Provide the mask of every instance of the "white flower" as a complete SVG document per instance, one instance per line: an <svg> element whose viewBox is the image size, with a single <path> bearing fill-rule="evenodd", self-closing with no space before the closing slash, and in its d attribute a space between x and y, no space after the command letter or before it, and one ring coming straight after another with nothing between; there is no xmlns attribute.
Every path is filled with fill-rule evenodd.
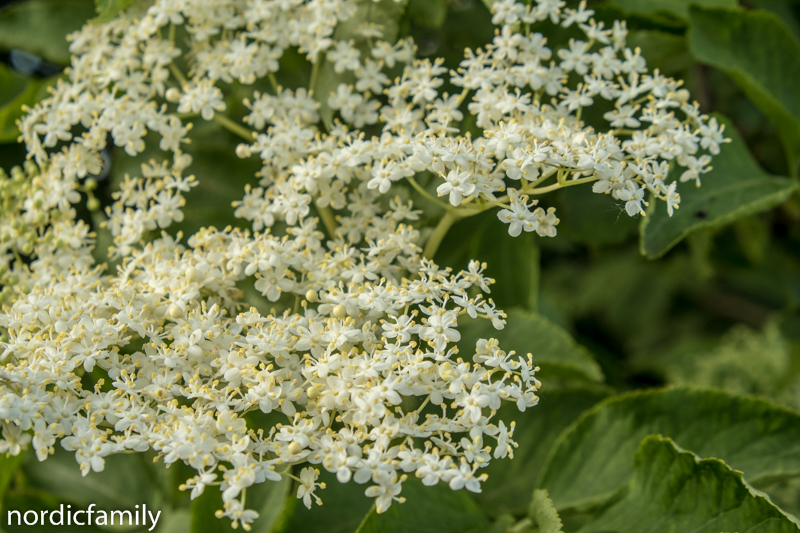
<svg viewBox="0 0 800 533"><path fill-rule="evenodd" d="M376 498L376 510L379 514L385 512L392 504L392 500L403 502L404 498L398 496L401 491L402 478L399 480L397 474L379 473L375 479L376 485L368 487L365 491L365 496Z"/></svg>
<svg viewBox="0 0 800 533"><path fill-rule="evenodd" d="M332 62L336 73L342 73L346 70L355 71L360 67L359 56L360 58L360 51L354 47L352 42L344 41L338 41L335 47L330 50L327 55L327 59Z"/></svg>
<svg viewBox="0 0 800 533"><path fill-rule="evenodd" d="M437 189L439 196L449 195L449 201L453 206L457 206L461 203L463 196L470 196L475 189L475 184L470 181L471 174L468 172L459 172L452 170L446 176L446 182L440 185Z"/></svg>
<svg viewBox="0 0 800 533"><path fill-rule="evenodd" d="M461 336L455 327L457 324L457 313L452 310L448 310L440 308L433 311L427 319L426 327L423 327L420 334L421 338L437 350L443 350L448 342L456 342L460 340Z"/></svg>
<svg viewBox="0 0 800 533"><path fill-rule="evenodd" d="M456 474L451 479L449 482L450 488L454 490L459 490L463 488L475 493L480 493L481 491L480 484L485 475L477 476L474 475L477 467L470 467L466 460L460 464L460 466Z"/></svg>
<svg viewBox="0 0 800 533"><path fill-rule="evenodd" d="M557 232L556 227L560 221L555 215L555 208L551 207L546 211L542 208L537 208L533 214L538 221L538 225L536 228L537 233L541 236L555 237Z"/></svg>
<svg viewBox="0 0 800 533"><path fill-rule="evenodd" d="M644 203L644 188L637 187L637 185L630 181L627 181L625 187L617 191L618 198L626 202L626 211L630 216L634 216L638 214L645 214L641 204Z"/></svg>
<svg viewBox="0 0 800 533"><path fill-rule="evenodd" d="M3 423L2 427L3 431L3 440L0 440L0 453L8 454L14 456L19 455L23 449L25 449L31 440L31 435L27 433L23 433L21 427L14 425Z"/></svg>
<svg viewBox="0 0 800 533"><path fill-rule="evenodd" d="M232 500L224 502L223 507L224 511L217 511L216 516L218 518L227 517L232 521L233 527L238 527L240 524L246 532L250 530L250 524L258 518L259 514L253 510L245 509L239 500Z"/></svg>
<svg viewBox="0 0 800 533"><path fill-rule="evenodd" d="M181 490L185 490L188 488L192 488L190 498L194 499L202 494L205 488L216 480L216 475L212 473L206 473L204 474L199 474L188 480L181 486Z"/></svg>
<svg viewBox="0 0 800 533"><path fill-rule="evenodd" d="M310 509L312 504L312 496L317 503L317 504L321 505L321 501L314 493L317 487L324 488L324 484L317 483L316 480L318 479L319 471L311 467L302 468L300 475L300 484L297 490L297 498L302 499L305 506Z"/></svg>
<svg viewBox="0 0 800 533"><path fill-rule="evenodd" d="M199 113L203 119L210 120L214 117L215 111L223 112L226 108L221 91L214 85L212 80L201 80L185 87L179 101L178 113Z"/></svg>
<svg viewBox="0 0 800 533"><path fill-rule="evenodd" d="M523 229L527 232L536 231L539 225L539 221L535 215L529 211L528 207L523 201L517 200L511 203L510 209L503 209L499 211L497 216L501 221L510 225L508 232L513 237L519 236Z"/></svg>
<svg viewBox="0 0 800 533"><path fill-rule="evenodd" d="M677 182L672 182L668 187L666 192L667 200L667 206L668 214L671 218L675 209L679 208L680 199L680 195L676 191L677 186Z"/></svg>

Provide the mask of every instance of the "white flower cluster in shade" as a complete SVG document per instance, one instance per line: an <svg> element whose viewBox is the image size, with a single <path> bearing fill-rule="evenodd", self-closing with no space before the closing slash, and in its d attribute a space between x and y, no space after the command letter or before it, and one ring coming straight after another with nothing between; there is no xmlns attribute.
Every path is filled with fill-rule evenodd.
<svg viewBox="0 0 800 533"><path fill-rule="evenodd" d="M320 466L344 482L366 483L380 513L398 499L406 474L478 492L488 460L512 453L513 426L495 418L501 401L512 401L522 410L538 403L532 358L504 352L494 340L481 339L465 359L458 356L458 316L483 317L501 329L505 316L485 295L491 282L478 262L455 274L430 260L453 220L499 207L498 216L514 237L524 230L554 237L559 218L531 197L585 182L625 203L629 214L644 213L645 191L677 208L676 182L666 183L674 162L687 169L679 180L698 180L714 155L725 140L717 123L700 114L678 82L647 71L639 52L625 47L625 24L604 28L583 5L570 10L557 0L534 1L531 6L504 0L494 3L492 21L500 26L492 45L467 52L459 70L448 73L441 60L419 60L410 39L390 40L382 18L388 0L157 0L138 4L107 24L90 24L71 36L72 65L47 99L28 111L18 124L32 161L0 179L0 281L2 285L0 399L4 451L15 453L30 442L41 461L53 452L56 442L74 452L84 474L104 468L104 457L117 452L155 450L166 464L182 460L199 472L184 484L196 498L210 484L222 489L224 508L218 512L247 528L257 515L243 505L247 486L288 475L299 483L297 496L310 506L320 484L314 466L293 474L302 462ZM183 149L195 119L213 121L244 139L235 155L260 160L262 167L235 206L235 216L251 222L251 230L204 228L183 243L163 230L183 220L184 194L204 178L185 174L193 160ZM141 175L126 177L105 212L113 243L107 257L122 262L112 274L94 262L95 235L75 214L82 192L94 203L92 176L102 168L101 152L109 140L132 157L156 146L161 156L142 166ZM402 197L409 187L446 210L434 233L426 237L416 226L422 213ZM284 89L280 62L288 50L309 60L309 88ZM579 29L585 37L555 51L529 25L545 21ZM600 133L580 120L583 108L607 99L610 131ZM276 305L270 312L245 306L241 286L247 283ZM227 116L234 97L249 87L244 117ZM259 427L248 413L258 411L283 418L269 427ZM446 81L464 90L454 96L440 90ZM483 135L465 133L469 114Z"/></svg>

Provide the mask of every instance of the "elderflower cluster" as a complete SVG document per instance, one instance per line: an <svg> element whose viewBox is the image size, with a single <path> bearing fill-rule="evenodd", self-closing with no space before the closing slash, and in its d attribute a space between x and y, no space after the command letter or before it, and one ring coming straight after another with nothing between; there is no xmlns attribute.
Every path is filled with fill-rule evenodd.
<svg viewBox="0 0 800 533"><path fill-rule="evenodd" d="M698 181L714 155L725 140L720 125L700 114L679 82L648 72L639 51L626 48L624 22L606 29L584 5L568 10L559 0L497 1L491 19L500 26L491 45L467 52L459 70L449 72L441 60L418 59L411 39L396 39L384 13L397 8L392 0L144 0L104 25L89 24L71 36L72 65L48 98L28 111L19 124L31 161L0 179L0 298L0 415L4 450L16 453L31 442L40 461L52 454L57 443L74 452L83 474L104 469L104 458L118 452L155 450L166 464L182 461L198 472L182 486L196 497L211 485L223 491L221 515L246 528L258 515L244 506L247 487L288 476L298 483L297 497L310 507L321 485L316 464L345 482L363 483L381 513L398 500L407 475L478 492L488 461L513 454L513 425L495 417L502 400L524 410L539 402L533 360L503 350L494 339L483 339L459 357L459 317L484 318L502 329L505 316L486 295L492 282L478 261L456 274L431 260L453 221L493 208L514 237L524 231L555 237L559 218L534 197L568 186L593 182L593 190L624 202L629 215L644 214L645 193L678 207L677 181L667 182L675 162L686 169L679 181ZM191 174L192 156L184 151L195 122L210 121L242 138L235 155L262 165L233 207L250 229L205 227L187 239L165 230L183 219L187 193L205 178ZM93 209L99 203L92 193L109 141L130 156L153 156L135 176L125 176L104 212L113 247L94 251L96 235L73 208L86 194ZM288 51L308 60L308 87L285 88L280 63ZM529 25L549 20L583 35L555 51ZM581 120L581 111L597 100L608 100L610 131L598 131ZM413 192L445 212L431 233L409 196ZM246 303L243 287L258 291L274 308L259 309ZM114 273L93 259L98 252L119 263ZM464 89L454 96L440 90L445 82ZM470 119L482 133L470 134Z"/></svg>

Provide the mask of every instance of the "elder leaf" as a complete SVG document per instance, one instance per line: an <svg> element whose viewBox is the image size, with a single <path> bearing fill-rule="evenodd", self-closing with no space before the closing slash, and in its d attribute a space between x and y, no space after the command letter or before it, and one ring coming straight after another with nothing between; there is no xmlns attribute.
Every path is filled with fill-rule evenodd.
<svg viewBox="0 0 800 533"><path fill-rule="evenodd" d="M742 471L749 482L763 484L800 475L800 415L757 398L733 395L720 391L681 387L632 393L605 400L584 414L560 435L540 475L539 487L547 489L557 509L587 510L605 503L629 482L634 473L632 460L642 438L652 434L662 434L675 440L678 445L692 450L700 456L721 458L733 468Z"/></svg>

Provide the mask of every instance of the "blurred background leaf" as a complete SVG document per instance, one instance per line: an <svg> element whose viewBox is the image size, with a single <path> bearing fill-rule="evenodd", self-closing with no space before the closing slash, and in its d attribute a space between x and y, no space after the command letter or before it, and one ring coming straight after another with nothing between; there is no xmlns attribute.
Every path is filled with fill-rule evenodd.
<svg viewBox="0 0 800 533"><path fill-rule="evenodd" d="M0 9L0 49L5 50L20 49L39 56L45 60L64 66L69 65L69 53L66 35L81 28L86 21L95 14L93 0L24 0Z"/></svg>
<svg viewBox="0 0 800 533"><path fill-rule="evenodd" d="M247 508L259 512L259 517L250 525L252 533L268 533L278 530L283 522L288 519L289 514L294 507L293 495L290 494L293 481L287 477L283 477L279 482L268 481L247 488ZM235 531L231 526L231 521L225 517L220 519L215 516L216 511L223 508L221 493L216 487L208 487L199 497L192 501L191 510L191 533L219 533Z"/></svg>
<svg viewBox="0 0 800 533"><path fill-rule="evenodd" d="M443 480L433 487L426 487L419 480L410 479L403 484L403 496L408 500L400 506L396 502L382 514L378 514L375 510L371 510L355 533L405 533L411 531L418 533L477 533L485 530L489 523L487 517L474 502L466 490L453 491Z"/></svg>
<svg viewBox="0 0 800 533"><path fill-rule="evenodd" d="M663 202L653 201L647 217L643 217L640 232L642 253L650 258L660 257L681 240L696 230L718 227L758 212L767 210L784 202L798 187L798 181L767 175L750 156L746 146L730 121L719 115L714 115L720 124L726 125L725 134L732 141L722 146L720 152L713 160L713 169L702 177L702 186L696 187L690 181L681 188L681 204L670 217ZM670 173L670 180L678 179L684 169L676 165Z"/></svg>
<svg viewBox="0 0 800 533"><path fill-rule="evenodd" d="M110 21L125 9L134 3L137 0L95 0L98 16L91 21L94 23L99 24Z"/></svg>
<svg viewBox="0 0 800 533"><path fill-rule="evenodd" d="M778 16L768 12L694 8L691 12L691 25L688 34L689 47L697 60L725 71L741 88L744 92L770 119L776 128L783 143L789 163L789 174L794 177L798 176L798 163L800 159L800 94L797 90L797 81L800 77L800 42Z"/></svg>

